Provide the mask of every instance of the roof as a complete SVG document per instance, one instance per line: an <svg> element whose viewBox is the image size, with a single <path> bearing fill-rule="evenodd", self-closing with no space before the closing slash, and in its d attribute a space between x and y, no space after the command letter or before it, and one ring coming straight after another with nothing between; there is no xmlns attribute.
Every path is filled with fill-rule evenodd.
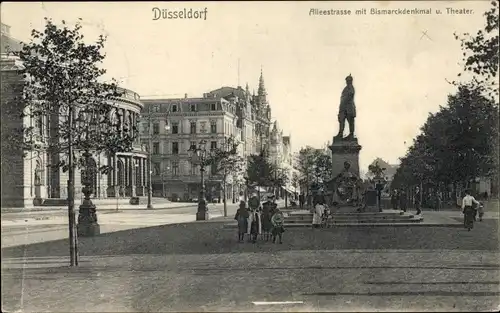
<svg viewBox="0 0 500 313"><path fill-rule="evenodd" d="M388 177L393 177L395 174L399 166L400 165L394 164L390 164L382 159L378 157L369 165L375 165L378 161L378 165L382 168L385 168L384 174Z"/></svg>
<svg viewBox="0 0 500 313"><path fill-rule="evenodd" d="M246 96L246 94L245 90L240 87L236 88L232 87L225 86L209 92L209 94L216 95L216 97L221 97L225 98L232 95L233 94L239 98L243 100Z"/></svg>
<svg viewBox="0 0 500 313"><path fill-rule="evenodd" d="M19 51L22 49L22 45L20 41L15 39L11 37L7 34L6 33L2 33L1 35L1 39L0 44L1 45L0 49L0 53L4 54L9 52L10 51Z"/></svg>

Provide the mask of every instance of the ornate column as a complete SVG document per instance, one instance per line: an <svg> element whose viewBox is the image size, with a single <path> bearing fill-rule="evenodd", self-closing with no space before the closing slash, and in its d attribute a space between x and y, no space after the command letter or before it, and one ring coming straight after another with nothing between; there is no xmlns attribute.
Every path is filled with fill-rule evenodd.
<svg viewBox="0 0 500 313"><path fill-rule="evenodd" d="M142 186L143 190L143 194L146 195L147 177L147 160L148 159L144 158L142 160L142 182L143 182Z"/></svg>
<svg viewBox="0 0 500 313"><path fill-rule="evenodd" d="M112 183L112 187L114 191L114 195L115 197L119 197L118 176L118 157L116 154L112 157L113 163L113 172Z"/></svg>
<svg viewBox="0 0 500 313"><path fill-rule="evenodd" d="M136 166L136 161L133 155L132 154L130 161L130 195L133 199L134 198L137 196L136 193L136 175L137 177L136 171L139 169L136 169L135 164Z"/></svg>

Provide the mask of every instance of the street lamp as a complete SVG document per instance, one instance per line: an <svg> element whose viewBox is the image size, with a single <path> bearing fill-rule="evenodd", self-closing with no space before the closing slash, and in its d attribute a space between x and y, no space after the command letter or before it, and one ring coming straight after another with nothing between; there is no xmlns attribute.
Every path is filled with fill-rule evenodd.
<svg viewBox="0 0 500 313"><path fill-rule="evenodd" d="M165 172L163 172L162 177L162 194L166 199L165 182ZM168 122L168 120L165 120L166 123L164 128L166 132L166 134L168 134L171 128ZM167 166L166 168L166 172L167 171L171 168Z"/></svg>
<svg viewBox="0 0 500 313"><path fill-rule="evenodd" d="M151 162L152 154L152 120L151 109L151 105L149 105L148 116L148 194L147 205L147 209L153 209L152 200L152 160Z"/></svg>
<svg viewBox="0 0 500 313"><path fill-rule="evenodd" d="M208 215L205 196L205 186L204 175L205 169L207 162L211 156L211 152L206 150L206 140L201 140L198 147L194 146L190 147L188 151L191 159L193 159L193 163L198 162L200 167L201 181L201 187L200 196L198 202L198 208L196 216L196 220L208 220Z"/></svg>
<svg viewBox="0 0 500 313"><path fill-rule="evenodd" d="M162 194L164 198L167 198L165 187L166 179L166 175L167 173L170 169L170 167L166 167L165 171L162 174Z"/></svg>

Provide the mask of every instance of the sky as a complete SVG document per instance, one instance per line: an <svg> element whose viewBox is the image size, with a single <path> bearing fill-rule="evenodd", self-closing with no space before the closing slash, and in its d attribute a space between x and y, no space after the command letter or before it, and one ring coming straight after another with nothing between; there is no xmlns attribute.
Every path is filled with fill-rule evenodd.
<svg viewBox="0 0 500 313"><path fill-rule="evenodd" d="M118 79L122 86L136 91L144 98L168 98L185 96L195 97L223 86L249 85L250 90L257 90L259 74L262 69L273 117L286 135L292 135L292 150L297 151L303 146L323 147L338 131L337 117L341 91L345 85L345 77L351 74L354 79L356 111L356 135L362 148L360 155L360 166L364 171L377 156L395 165L406 151L430 112L436 112L456 88L449 84L461 70L462 51L453 34L467 32L474 33L485 25L484 12L489 8L489 1L405 1L337 2L108 2L55 3L51 2L1 3L1 21L11 26L11 36L21 40L29 40L31 29L43 29L43 17L50 17L59 25L62 19L71 24L82 18L83 32L89 43L96 40L99 34L107 34L105 67L108 71L107 76ZM155 7L172 11L185 9L207 10L206 19L154 19L153 11ZM431 9L433 14L379 15L369 14L372 9ZM309 15L312 8L324 10L352 10L351 15ZM448 14L446 8L473 10L468 14ZM367 15L355 15L355 9L367 9ZM436 8L442 10L442 14L435 13Z"/></svg>

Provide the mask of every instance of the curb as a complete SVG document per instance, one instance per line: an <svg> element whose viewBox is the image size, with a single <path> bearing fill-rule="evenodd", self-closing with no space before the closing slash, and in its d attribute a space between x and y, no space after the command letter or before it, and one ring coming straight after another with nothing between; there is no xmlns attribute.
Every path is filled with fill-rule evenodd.
<svg viewBox="0 0 500 313"><path fill-rule="evenodd" d="M38 208L22 209L1 209L1 215L6 214L29 213L35 212L38 213L49 213L65 211L67 210L67 207L36 207ZM151 209L147 209L146 206L138 205L133 206L129 205L123 206L118 206L119 211L153 211L175 209L179 209L183 208L196 207L196 203L192 205L188 205L171 207L159 207ZM108 206L97 206L97 212L102 211L116 211L116 206L106 205ZM77 212L79 205L75 204L75 209Z"/></svg>

